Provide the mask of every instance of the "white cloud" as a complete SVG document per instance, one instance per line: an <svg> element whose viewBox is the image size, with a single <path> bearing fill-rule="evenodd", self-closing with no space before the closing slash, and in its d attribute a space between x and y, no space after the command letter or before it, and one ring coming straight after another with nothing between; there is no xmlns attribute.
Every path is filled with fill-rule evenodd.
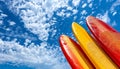
<svg viewBox="0 0 120 69"><path fill-rule="evenodd" d="M1 16L2 17L7 17L7 15L2 13Z"/></svg>
<svg viewBox="0 0 120 69"><path fill-rule="evenodd" d="M61 67L58 69L69 69L69 65L66 64L68 63L60 62L62 59L60 52L58 51L59 49L59 47L55 49L47 49L44 47L48 45L47 44L46 42L41 43L40 46L36 46L33 44L29 45L28 47L22 46L14 41L4 41L0 39L0 56L1 54L0 59L0 63L11 62L17 64L15 63L20 64L22 64L30 66L30 67L41 68L40 65L44 65L43 67L49 66L49 69L53 69L53 68L55 69L55 67ZM25 41L29 42L28 40ZM40 66L37 66L38 65ZM65 68L66 67L68 68Z"/></svg>
<svg viewBox="0 0 120 69"><path fill-rule="evenodd" d="M7 15L3 13L1 9L0 10L0 25L3 24L3 20L6 16L7 18Z"/></svg>
<svg viewBox="0 0 120 69"><path fill-rule="evenodd" d="M21 0L15 1L17 0L11 0L13 1L9 1L8 4L11 6L9 6L12 12L13 11L15 13L16 13L21 16L21 19L22 17L24 24L25 22L25 27L29 29L30 31L39 36L39 39L43 41L47 41L49 36L49 32L53 32L48 28L52 25L50 23L46 23L46 21L48 21L53 16L54 12L60 8L65 7L71 7L68 5L68 1L70 0L60 0L62 1L56 0L51 0L53 1L45 0L36 1L38 0L31 1ZM69 17L70 15L70 13L68 12L66 13L63 11L59 12L58 11L58 16L64 16ZM80 1L75 2L77 1L74 1L75 4L79 2ZM72 14L77 13L75 12L77 11L73 10L74 13ZM72 12L72 9L71 10Z"/></svg>
<svg viewBox="0 0 120 69"><path fill-rule="evenodd" d="M3 24L3 20L0 20L0 25Z"/></svg>
<svg viewBox="0 0 120 69"><path fill-rule="evenodd" d="M113 16L117 14L116 10L115 9L119 4L120 6L120 0L116 0L118 1L114 2L110 8L111 9L107 11L103 14L99 14L96 16L105 22L112 26L116 26L117 25L116 22L110 23L110 19L108 14L110 13L108 12L111 12Z"/></svg>
<svg viewBox="0 0 120 69"><path fill-rule="evenodd" d="M9 21L10 25L14 25L17 24L13 21Z"/></svg>
<svg viewBox="0 0 120 69"><path fill-rule="evenodd" d="M85 8L87 5L85 2L82 6L82 8Z"/></svg>
<svg viewBox="0 0 120 69"><path fill-rule="evenodd" d="M72 0L72 2L74 6L78 6L80 2L80 0Z"/></svg>
<svg viewBox="0 0 120 69"><path fill-rule="evenodd" d="M7 15L1 12L0 15L0 20L3 20L6 16L7 18Z"/></svg>
<svg viewBox="0 0 120 69"><path fill-rule="evenodd" d="M98 14L96 17L107 23L110 23L110 19L108 15L108 11L107 11L102 15L103 14Z"/></svg>
<svg viewBox="0 0 120 69"><path fill-rule="evenodd" d="M84 10L80 13L83 15L86 15L87 14L86 10Z"/></svg>
<svg viewBox="0 0 120 69"><path fill-rule="evenodd" d="M78 11L79 10L75 9L73 10L73 14L76 14Z"/></svg>
<svg viewBox="0 0 120 69"><path fill-rule="evenodd" d="M112 24L112 27L117 25L116 21L115 23L114 21Z"/></svg>
<svg viewBox="0 0 120 69"><path fill-rule="evenodd" d="M114 13L113 11L113 16L117 14L116 10Z"/></svg>
<svg viewBox="0 0 120 69"><path fill-rule="evenodd" d="M110 9L111 12L114 12L115 11L115 7L119 5L120 5L120 0L115 0L117 1L113 3Z"/></svg>
<svg viewBox="0 0 120 69"><path fill-rule="evenodd" d="M39 40L43 41L39 44L41 45L36 45L30 41L34 39L34 37L28 37L28 35L26 34L20 35L19 33L14 35L14 31L13 33L9 35L2 33L0 33L2 35L7 35L9 37L15 37L16 39L12 41L4 41L0 39L0 63L10 62L16 64L21 64L36 68L37 69L56 69L69 69L70 67L67 62L66 62L64 57L60 49L60 47L56 48L55 49L53 44L53 46L49 46L49 42L48 44L47 41L49 36L54 36L56 33L58 31L53 28L52 27L52 31L51 31L50 27L53 25L54 25L55 20L52 20L54 21L49 23L45 21L47 21L51 19L55 11L59 9L59 8L66 7L71 7L69 6L68 5L68 0L60 0L62 1L56 0L51 0L53 1L47 0L39 0L41 1L35 0L27 0L29 1L23 0L19 0L17 1L15 0L9 1L5 3L9 6L10 11L11 11L17 15L19 15L22 19L26 28L30 31L37 35L38 35ZM24 45L25 43L25 46L21 45L17 42L17 37L22 37L26 39ZM13 25L16 24L12 21L10 21L10 25ZM69 17L70 15L70 13L66 13L65 16ZM49 35L49 32L51 32L53 33L53 35ZM45 48L47 47L50 47L50 49ZM73 7L71 10L72 11Z"/></svg>
<svg viewBox="0 0 120 69"><path fill-rule="evenodd" d="M120 6L120 0L116 0L112 5L110 9L110 13L111 12L113 16L117 14L117 10L115 8L119 6Z"/></svg>
<svg viewBox="0 0 120 69"><path fill-rule="evenodd" d="M87 0L88 4L89 3L93 0Z"/></svg>
<svg viewBox="0 0 120 69"><path fill-rule="evenodd" d="M89 6L91 9L93 4L91 3L90 3Z"/></svg>

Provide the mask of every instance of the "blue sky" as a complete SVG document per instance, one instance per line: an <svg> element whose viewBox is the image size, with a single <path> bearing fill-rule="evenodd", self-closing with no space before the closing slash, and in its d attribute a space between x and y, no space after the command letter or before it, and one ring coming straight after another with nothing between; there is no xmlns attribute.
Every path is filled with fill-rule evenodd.
<svg viewBox="0 0 120 69"><path fill-rule="evenodd" d="M85 20L87 16L91 15L96 17L104 21L110 25L117 30L120 31L120 9L120 1L118 0L107 0L109 1L101 0L55 0L49 1L51 0L39 0L41 1L35 0L0 0L0 69L49 69L70 69L70 67L62 53L59 44L58 40L60 35L63 34L70 36L71 38L75 40L75 39L72 32L71 27L72 22L77 22L80 24L90 33L85 23L86 22Z"/></svg>

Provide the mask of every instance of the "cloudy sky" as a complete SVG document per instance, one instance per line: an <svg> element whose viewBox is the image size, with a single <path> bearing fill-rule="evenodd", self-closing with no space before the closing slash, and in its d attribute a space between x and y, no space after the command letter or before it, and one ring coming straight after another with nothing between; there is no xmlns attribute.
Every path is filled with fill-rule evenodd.
<svg viewBox="0 0 120 69"><path fill-rule="evenodd" d="M61 34L65 34L69 36L73 39L75 40L75 39L71 30L71 25L74 21L79 23L80 24L89 32L88 28L86 26L85 21L86 23L85 18L90 15L94 16L104 21L113 27L117 30L120 31L120 23L119 25L120 19L120 1L118 0L108 0L104 1L100 0L96 1L90 0L81 1L83 0L0 0L0 68L5 69L11 68L12 69L22 69L57 69L70 69L70 67L62 53L60 48L58 39Z"/></svg>

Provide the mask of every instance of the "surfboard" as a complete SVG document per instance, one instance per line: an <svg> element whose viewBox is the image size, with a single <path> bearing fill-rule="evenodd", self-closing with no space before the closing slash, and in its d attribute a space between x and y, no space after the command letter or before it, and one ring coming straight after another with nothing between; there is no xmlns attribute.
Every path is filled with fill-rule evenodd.
<svg viewBox="0 0 120 69"><path fill-rule="evenodd" d="M90 60L92 62L96 69L118 69L117 65L115 64L114 63L107 55L94 41L84 28L78 24L74 22L72 24L72 29L74 34L80 45L80 46Z"/></svg>
<svg viewBox="0 0 120 69"><path fill-rule="evenodd" d="M90 30L99 43L103 44L101 46L110 57L114 60L116 64L120 67L120 33L119 33L114 29L106 23L92 16L91 16L87 17L86 21L87 19L87 24Z"/></svg>
<svg viewBox="0 0 120 69"><path fill-rule="evenodd" d="M62 51L70 65L72 69L95 69L89 60L84 53L80 47L78 43L77 43L69 37L65 35L61 35L59 40Z"/></svg>

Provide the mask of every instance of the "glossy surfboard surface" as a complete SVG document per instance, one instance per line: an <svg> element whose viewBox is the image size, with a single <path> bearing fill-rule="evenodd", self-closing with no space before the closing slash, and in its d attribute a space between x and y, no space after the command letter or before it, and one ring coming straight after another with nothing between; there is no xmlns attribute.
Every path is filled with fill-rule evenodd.
<svg viewBox="0 0 120 69"><path fill-rule="evenodd" d="M114 60L116 64L120 67L120 33L119 33L111 27L104 22L92 16L90 16L85 20L87 20L87 24L90 30L94 36L102 45L101 46L110 57Z"/></svg>
<svg viewBox="0 0 120 69"><path fill-rule="evenodd" d="M72 25L72 29L74 34L80 45L82 49L91 61L96 68L97 69L118 69L118 68L113 62L106 54L94 41L86 31L85 29L78 24L74 22Z"/></svg>
<svg viewBox="0 0 120 69"><path fill-rule="evenodd" d="M61 35L59 40L60 42L60 44L62 51L64 54L67 60L72 68L73 69L94 69L93 65L91 63L86 56L82 50L76 42L67 36L65 35Z"/></svg>

